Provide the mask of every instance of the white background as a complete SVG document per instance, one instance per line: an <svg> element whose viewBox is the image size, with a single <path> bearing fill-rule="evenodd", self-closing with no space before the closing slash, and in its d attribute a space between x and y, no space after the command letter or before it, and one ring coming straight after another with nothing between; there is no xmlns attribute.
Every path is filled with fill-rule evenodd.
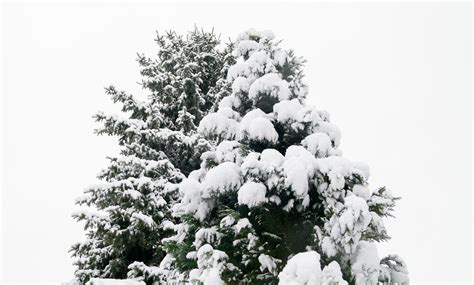
<svg viewBox="0 0 474 285"><path fill-rule="evenodd" d="M371 167L372 187L384 185L403 198L396 209L397 218L387 221L392 240L379 246L379 254L398 253L406 260L413 282L469 282L471 278L472 199L471 170L471 66L471 4L344 4L274 3L260 4L245 2L236 4L4 4L2 18L2 71L3 75L2 134L2 239L3 282L57 282L70 280L74 275L68 251L70 245L82 238L82 228L69 216L75 208L74 200L86 186L95 182L95 175L106 163L105 156L117 154L116 139L94 136L91 116L96 110L117 111L103 91L109 83L136 94L144 94L136 82L140 80L136 61L136 51L152 55L157 51L153 39L157 30L173 29L182 33L196 25L208 29L212 27L226 39L250 27L273 30L278 38L284 39L284 45L307 59L306 75L310 88L309 100L319 108L328 110L343 134L341 149L348 158L367 162Z"/></svg>

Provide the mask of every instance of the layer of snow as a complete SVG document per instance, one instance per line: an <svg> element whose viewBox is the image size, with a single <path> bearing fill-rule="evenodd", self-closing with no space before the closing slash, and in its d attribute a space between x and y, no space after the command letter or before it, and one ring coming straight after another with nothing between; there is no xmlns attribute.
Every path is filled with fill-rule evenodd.
<svg viewBox="0 0 474 285"><path fill-rule="evenodd" d="M260 117L253 119L250 123L249 128L246 130L248 135L249 139L254 140L263 141L267 141L275 144L278 140L278 134L274 128L273 124L266 118Z"/></svg>
<svg viewBox="0 0 474 285"><path fill-rule="evenodd" d="M365 200L366 201L368 200L370 196L370 192L369 188L363 185L357 184L355 184L352 189L353 194Z"/></svg>
<svg viewBox="0 0 474 285"><path fill-rule="evenodd" d="M241 121L240 122L239 126L241 130L245 130L248 129L252 120L259 117L263 117L266 118L267 116L267 114L260 109L258 108L257 108L248 112L243 116Z"/></svg>
<svg viewBox="0 0 474 285"><path fill-rule="evenodd" d="M290 94L290 90L286 81L281 79L277 73L268 73L254 81L250 87L249 92L249 97L252 99L256 99L262 94L277 98L281 101L281 100L285 100L289 99Z"/></svg>
<svg viewBox="0 0 474 285"><path fill-rule="evenodd" d="M247 138L252 140L265 141L275 143L278 139L278 134L275 129L272 123L266 117L265 113L259 109L254 109L246 114L242 119L239 125L239 139Z"/></svg>
<svg viewBox="0 0 474 285"><path fill-rule="evenodd" d="M310 123L312 127L312 132L313 132L317 131L316 127L318 122L322 121L325 119L324 118L320 116L323 111L319 110L313 106L306 103L300 111L300 115L303 122Z"/></svg>
<svg viewBox="0 0 474 285"><path fill-rule="evenodd" d="M210 113L203 118L200 122L198 128L198 132L207 137L218 137L224 139L234 139L237 129L237 121L230 119L223 115L219 113Z"/></svg>
<svg viewBox="0 0 474 285"><path fill-rule="evenodd" d="M234 228L235 233L240 233L241 230L245 228L252 228L252 224L250 222L247 218L241 218L243 219L239 219L238 221L233 228Z"/></svg>
<svg viewBox="0 0 474 285"><path fill-rule="evenodd" d="M380 260L375 242L360 241L355 252L351 258L351 269L354 276L355 276L356 284L370 284L377 285L378 283Z"/></svg>
<svg viewBox="0 0 474 285"><path fill-rule="evenodd" d="M235 221L235 218L231 215L229 215L221 219L220 224L221 227L228 227L234 225Z"/></svg>
<svg viewBox="0 0 474 285"><path fill-rule="evenodd" d="M223 270L225 266L225 263L228 257L224 252L218 250L214 250L211 245L205 244L198 249L197 254L197 261L198 269L195 269L190 272L189 279L192 281L197 280L207 285L221 285L225 284L220 275Z"/></svg>
<svg viewBox="0 0 474 285"><path fill-rule="evenodd" d="M392 282L389 284L405 285L409 285L409 279L407 267L404 261L397 255L389 255L381 260L381 265L380 269L381 274L384 273L385 281L388 282Z"/></svg>
<svg viewBox="0 0 474 285"><path fill-rule="evenodd" d="M266 180L262 182L266 185L268 189L271 189L281 182L281 177L280 166L283 160L283 156L277 151L273 149L266 149L260 154L256 152L252 152L248 154L245 158L243 163L241 167L243 175L247 177L252 177L265 178Z"/></svg>
<svg viewBox="0 0 474 285"><path fill-rule="evenodd" d="M222 108L237 108L240 106L241 102L239 98L232 94L233 95L229 95L221 99L221 100L218 105L219 109Z"/></svg>
<svg viewBox="0 0 474 285"><path fill-rule="evenodd" d="M219 241L222 235L222 234L217 231L217 226L212 226L214 227L206 228L200 228L195 234L195 240L192 244L197 248L198 248L204 244L212 244Z"/></svg>
<svg viewBox="0 0 474 285"><path fill-rule="evenodd" d="M325 237L324 237L321 243L321 247L323 251L327 256L332 257L336 255L337 253L336 245L335 244L331 237L327 236Z"/></svg>
<svg viewBox="0 0 474 285"><path fill-rule="evenodd" d="M228 71L227 76L227 80L234 80L239 77L248 77L250 74L249 68L247 64L239 62L231 66Z"/></svg>
<svg viewBox="0 0 474 285"><path fill-rule="evenodd" d="M184 179L179 186L179 190L181 197L181 202L173 206L173 212L178 215L190 214L200 220L204 220L210 210L208 203L202 199L202 185L197 180L193 179Z"/></svg>
<svg viewBox="0 0 474 285"><path fill-rule="evenodd" d="M232 92L235 94L241 92L248 92L250 87L249 81L246 77L238 76L234 81L232 85Z"/></svg>
<svg viewBox="0 0 474 285"><path fill-rule="evenodd" d="M274 149L267 149L263 150L260 156L260 160L264 163L270 166L277 167L281 165L283 161L284 157L280 152Z"/></svg>
<svg viewBox="0 0 474 285"><path fill-rule="evenodd" d="M286 185L290 187L294 193L297 198L304 199L303 207L309 203L309 198L307 194L309 186L309 178L315 174L316 164L316 160L314 156L307 150L303 147L294 145L289 147L286 151L284 161L282 166L284 171Z"/></svg>
<svg viewBox="0 0 474 285"><path fill-rule="evenodd" d="M319 132L323 132L327 134L328 135L335 146L339 146L341 138L341 133L338 127L335 125L331 123L324 121L319 121L317 125L317 129Z"/></svg>
<svg viewBox="0 0 474 285"><path fill-rule="evenodd" d="M367 181L370 176L370 169L368 165L366 163L362 162L355 161L353 162L352 163L353 167L357 169L362 173Z"/></svg>
<svg viewBox="0 0 474 285"><path fill-rule="evenodd" d="M308 183L308 175L304 164L296 157L285 159L283 166L285 177L286 185L291 188L291 189L295 194L295 196L302 198L307 194L309 186Z"/></svg>
<svg viewBox="0 0 474 285"><path fill-rule="evenodd" d="M134 220L137 220L142 222L148 226L151 227L153 227L155 224L154 220L149 216L145 215L146 214L135 212L137 213L133 213L131 217L133 221Z"/></svg>
<svg viewBox="0 0 474 285"><path fill-rule="evenodd" d="M260 46L259 43L253 40L240 40L237 44L237 45L234 51L234 56L243 56L251 53L259 49Z"/></svg>
<svg viewBox="0 0 474 285"><path fill-rule="evenodd" d="M253 28L251 28L241 33L237 36L236 41L237 42L244 40L255 39L266 39L271 40L275 38L275 37L274 33L270 30L266 30L258 31Z"/></svg>
<svg viewBox="0 0 474 285"><path fill-rule="evenodd" d="M339 264L335 261L333 261L326 266L325 266L322 272L321 279L321 285L347 285L348 283L347 281L343 280L343 278L341 270Z"/></svg>
<svg viewBox="0 0 474 285"><path fill-rule="evenodd" d="M222 107L218 109L217 113L222 115L230 119L238 120L240 119L240 115L236 112L230 107Z"/></svg>
<svg viewBox="0 0 474 285"><path fill-rule="evenodd" d="M238 203L242 205L246 205L249 207L254 207L260 205L266 201L266 186L261 183L253 182L247 182L239 189L238 194Z"/></svg>
<svg viewBox="0 0 474 285"><path fill-rule="evenodd" d="M264 254L260 254L258 258L258 260L260 264L260 269L262 272L267 271L273 273L275 270L277 265L276 264L274 258L268 255Z"/></svg>
<svg viewBox="0 0 474 285"><path fill-rule="evenodd" d="M326 158L322 158L317 160L317 169L323 174L327 175L330 180L330 187L334 190L338 190L342 189L345 185L345 178L349 177L353 174L357 174L361 176L365 180L367 179L365 171L362 171L357 167L358 165L345 158L338 156L330 156Z"/></svg>
<svg viewBox="0 0 474 285"><path fill-rule="evenodd" d="M273 64L281 66L284 65L288 58L288 54L285 50L278 48L273 53Z"/></svg>
<svg viewBox="0 0 474 285"><path fill-rule="evenodd" d="M332 145L331 140L327 134L325 133L315 133L308 136L302 141L302 145L309 151L314 155L319 158L328 157L331 153Z"/></svg>
<svg viewBox="0 0 474 285"><path fill-rule="evenodd" d="M232 162L239 164L242 162L242 158L240 149L240 145L241 144L236 141L222 141L217 147L215 151L215 158L218 163L222 163L227 161Z"/></svg>
<svg viewBox="0 0 474 285"><path fill-rule="evenodd" d="M340 230L342 234L347 231L354 232L359 231L361 232L366 229L371 220L371 215L370 215L367 203L361 198L356 196L350 196L345 198L345 204L344 204L347 209L342 214L339 219ZM360 225L360 229L356 228Z"/></svg>
<svg viewBox="0 0 474 285"><path fill-rule="evenodd" d="M248 60L245 63L247 67L248 74L247 76L250 81L250 86L260 74L276 72L276 69L266 51L262 50L252 53Z"/></svg>
<svg viewBox="0 0 474 285"><path fill-rule="evenodd" d="M277 121L282 122L280 123L285 123L289 121L301 121L301 116L300 111L302 108L302 106L298 99L295 99L291 100L283 100L280 102L276 103L273 107L273 111L276 117Z"/></svg>
<svg viewBox="0 0 474 285"><path fill-rule="evenodd" d="M325 223L325 230L330 235L323 238L321 246L325 254L330 257L336 255L336 245L347 254L353 254L362 236L362 233L366 231L372 219L372 215L369 211L368 206L365 200L359 197L353 195L345 198L344 206L338 213L333 215L329 221L330 222Z"/></svg>
<svg viewBox="0 0 474 285"><path fill-rule="evenodd" d="M204 197L209 197L213 195L223 193L229 191L237 190L241 184L241 178L240 167L236 164L232 162L224 162L209 170L207 174L203 183Z"/></svg>
<svg viewBox="0 0 474 285"><path fill-rule="evenodd" d="M317 252L313 251L307 251L309 252L299 253L289 259L287 263L283 269L278 276L280 285L321 285L321 277L320 256Z"/></svg>
<svg viewBox="0 0 474 285"><path fill-rule="evenodd" d="M141 197L142 195L139 191L131 189L127 190L125 190L123 194L125 196L127 196L133 199L134 200L135 200Z"/></svg>

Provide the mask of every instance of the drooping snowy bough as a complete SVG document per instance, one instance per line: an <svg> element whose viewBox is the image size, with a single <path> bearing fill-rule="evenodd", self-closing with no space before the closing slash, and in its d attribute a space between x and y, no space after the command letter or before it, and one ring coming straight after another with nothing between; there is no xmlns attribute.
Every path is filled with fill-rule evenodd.
<svg viewBox="0 0 474 285"><path fill-rule="evenodd" d="M306 103L307 87L303 81L302 67L304 62L291 51L282 49L272 33L248 30L236 39L234 52L237 62L228 69L227 79L232 85L232 93L220 100L216 111L205 116L199 124L198 131L217 146L203 154L200 169L194 171L178 186L181 199L173 208L173 212L182 222L168 225L177 234L165 240L170 254L170 263L181 272L187 273L188 281L199 281L205 284L266 284L270 283L291 284L375 284L379 282L408 283L406 266L396 255L379 259L375 243L389 239L382 218L390 216L397 199L385 188L371 190L368 185L369 171L365 164L351 161L343 157L339 146L341 137L339 129L330 122L329 114Z"/></svg>

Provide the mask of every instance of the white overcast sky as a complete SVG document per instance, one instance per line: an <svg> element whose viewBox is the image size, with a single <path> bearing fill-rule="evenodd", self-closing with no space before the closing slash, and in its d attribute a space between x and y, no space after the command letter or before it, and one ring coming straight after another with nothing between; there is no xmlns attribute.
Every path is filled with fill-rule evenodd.
<svg viewBox="0 0 474 285"><path fill-rule="evenodd" d="M103 92L103 87L112 83L120 88L141 95L135 52L155 53L154 37L157 30L173 29L182 33L196 25L208 29L213 27L226 39L248 28L271 29L285 44L307 59L306 74L310 89L309 100L318 107L330 111L332 120L342 129L342 149L348 158L369 163L372 187L384 185L403 198L396 209L397 218L386 222L393 240L379 246L379 254L398 253L406 260L413 282L470 282L472 263L471 133L472 129L471 102L472 34L470 4L348 4L272 3L262 4L243 2L239 4L4 4L2 18L2 122L2 239L3 282L57 282L70 280L74 275L68 251L70 245L82 238L82 228L70 216L75 209L74 200L87 186L96 182L95 175L106 163L105 156L117 154L116 139L94 136L91 116L96 110L113 111L117 109Z"/></svg>

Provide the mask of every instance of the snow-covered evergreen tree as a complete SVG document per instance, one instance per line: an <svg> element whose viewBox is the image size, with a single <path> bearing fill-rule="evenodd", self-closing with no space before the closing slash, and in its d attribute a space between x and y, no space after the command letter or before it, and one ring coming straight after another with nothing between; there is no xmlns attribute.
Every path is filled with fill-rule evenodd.
<svg viewBox="0 0 474 285"><path fill-rule="evenodd" d="M234 55L238 61L228 69L227 79L232 83L232 93L221 99L215 112L203 116L197 131L217 146L203 154L200 169L193 171L179 184L180 202L173 207L174 216L181 218L181 223L169 223L168 227L174 229L175 235L165 240L177 269L188 274L188 281L209 284L375 284L379 282L408 282L406 266L396 255L379 260L375 243L389 239L382 218L390 216L397 199L385 188L370 190L368 185L369 171L365 164L346 159L339 148L341 136L338 128L330 122L329 114L306 103L307 88L303 81L303 60L295 55L293 51L282 49L272 33L249 30L240 35L235 42Z"/></svg>
<svg viewBox="0 0 474 285"><path fill-rule="evenodd" d="M230 93L230 87L225 79L228 66L234 62L229 47L220 46L220 39L213 33L195 29L183 37L171 31L157 37L156 42L159 49L157 58L149 58L139 54L138 60L143 78L142 85L148 97L145 101L139 101L133 96L111 87L105 89L113 101L122 105L122 114L112 115L99 112L94 119L102 125L96 130L97 134L104 134L118 137L121 150L120 156L110 158L110 164L98 176L104 183L85 189L85 195L75 202L83 207L72 215L79 221L85 221L86 240L73 245L71 250L77 267L75 275L82 283L93 277L110 278L140 278L150 283L166 254L161 241L173 232L165 226L169 222L178 222L171 215L171 208L178 198L178 185L187 174L200 167L200 155L211 148L209 142L195 132L196 128L203 116L207 114L218 99Z"/></svg>

